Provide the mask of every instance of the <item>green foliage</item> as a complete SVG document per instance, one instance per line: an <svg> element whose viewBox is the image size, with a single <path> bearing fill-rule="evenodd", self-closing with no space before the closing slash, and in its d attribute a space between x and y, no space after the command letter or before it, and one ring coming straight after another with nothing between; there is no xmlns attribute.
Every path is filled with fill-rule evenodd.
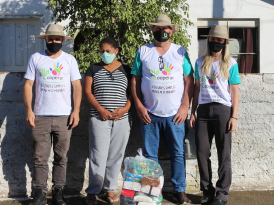
<svg viewBox="0 0 274 205"><path fill-rule="evenodd" d="M100 56L99 41L108 36L113 36L119 43L122 49L119 56L125 64L132 65L137 49L141 46L153 42L153 34L145 22L154 22L157 16L162 13L167 14L171 19L173 24L177 23L181 26L178 31L171 36L171 41L177 44L182 45L187 48L190 43L190 38L187 34L186 28L193 23L189 21L189 14L188 16L189 6L185 0L48 0L48 9L53 9L53 18L58 22L69 19L69 24L66 28L70 35L75 36L79 35L80 32L84 37L83 41L78 50L72 53L77 59L81 72L85 71L89 65L100 61Z"/></svg>

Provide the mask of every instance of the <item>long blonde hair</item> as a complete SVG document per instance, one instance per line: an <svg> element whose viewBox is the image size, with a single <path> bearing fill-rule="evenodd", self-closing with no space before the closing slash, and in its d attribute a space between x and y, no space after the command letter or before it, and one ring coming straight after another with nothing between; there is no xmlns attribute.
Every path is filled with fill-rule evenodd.
<svg viewBox="0 0 274 205"><path fill-rule="evenodd" d="M223 79L228 79L230 74L229 73L230 57L228 40L226 40L225 45L225 46L222 51L220 59L220 75L221 75ZM207 39L207 45L206 52L204 56L201 68L201 73L206 75L209 76L211 75L211 71L212 63L210 50L208 44L209 39Z"/></svg>

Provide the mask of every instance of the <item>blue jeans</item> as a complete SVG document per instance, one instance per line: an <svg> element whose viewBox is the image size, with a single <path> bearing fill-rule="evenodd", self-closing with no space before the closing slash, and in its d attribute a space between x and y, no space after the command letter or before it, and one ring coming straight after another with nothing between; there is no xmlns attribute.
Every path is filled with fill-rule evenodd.
<svg viewBox="0 0 274 205"><path fill-rule="evenodd" d="M154 160L158 163L158 153L160 137L160 130L163 129L164 133L165 140L167 144L170 155L171 165L171 181L173 185L173 192L184 192L186 188L186 184L185 181L186 177L185 170L185 155L184 150L185 128L185 124L183 123L179 125L175 125L175 121L172 123L174 116L168 117L159 117L149 113L151 119L151 123L147 125L141 122L141 132L143 143L143 155L148 158Z"/></svg>

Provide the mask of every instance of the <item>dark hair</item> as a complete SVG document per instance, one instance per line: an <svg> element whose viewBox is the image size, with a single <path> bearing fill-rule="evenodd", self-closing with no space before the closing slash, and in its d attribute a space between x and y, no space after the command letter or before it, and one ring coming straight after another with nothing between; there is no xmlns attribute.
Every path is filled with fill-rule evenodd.
<svg viewBox="0 0 274 205"><path fill-rule="evenodd" d="M116 49L119 48L118 42L112 37L109 36L105 38L100 41L99 45L100 49L104 43L110 44L112 46Z"/></svg>

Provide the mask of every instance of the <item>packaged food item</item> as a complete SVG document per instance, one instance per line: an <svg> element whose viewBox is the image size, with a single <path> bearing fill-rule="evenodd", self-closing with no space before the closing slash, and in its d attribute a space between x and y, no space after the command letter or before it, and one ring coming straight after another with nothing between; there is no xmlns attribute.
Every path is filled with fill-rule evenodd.
<svg viewBox="0 0 274 205"><path fill-rule="evenodd" d="M152 200L149 196L143 195L136 195L134 198L134 202L154 202Z"/></svg>
<svg viewBox="0 0 274 205"><path fill-rule="evenodd" d="M158 187L160 185L160 181L159 176L155 177L151 176L145 176L142 178L142 182L140 182L144 185L149 185L154 187Z"/></svg>
<svg viewBox="0 0 274 205"><path fill-rule="evenodd" d="M126 197L131 197L132 199L135 195L135 191L126 189L123 188L121 194L122 195Z"/></svg>
<svg viewBox="0 0 274 205"><path fill-rule="evenodd" d="M141 191L141 183L135 182L133 182L132 190L137 191Z"/></svg>
<svg viewBox="0 0 274 205"><path fill-rule="evenodd" d="M136 205L136 202L134 202L134 198L132 197L128 197L121 194L120 197L120 205Z"/></svg>
<svg viewBox="0 0 274 205"><path fill-rule="evenodd" d="M151 194L147 194L142 192L136 192L134 199L135 201L135 197L138 196L146 196L150 198L151 198L152 202L158 204L156 205L160 205L162 203L163 197L162 195L158 196L158 197L150 195ZM136 200L135 202L137 202ZM137 204L139 205L139 203Z"/></svg>
<svg viewBox="0 0 274 205"><path fill-rule="evenodd" d="M141 182L142 180L142 176L137 174L133 174L127 173L126 176L126 180L125 178L126 181Z"/></svg>
<svg viewBox="0 0 274 205"><path fill-rule="evenodd" d="M150 193L151 195L159 197L157 196L160 196L162 189L158 187L152 187Z"/></svg>
<svg viewBox="0 0 274 205"><path fill-rule="evenodd" d="M138 205L156 205L156 203L152 202L139 202Z"/></svg>
<svg viewBox="0 0 274 205"><path fill-rule="evenodd" d="M123 186L124 189L132 190L133 184L133 182L131 181L124 181Z"/></svg>
<svg viewBox="0 0 274 205"><path fill-rule="evenodd" d="M124 179L122 194L123 196L133 198L133 201L139 205L160 205L163 199L161 194L164 182L163 172L160 165L155 161L146 158L142 155L142 151L140 148L138 151L139 155L135 157L127 157L124 161L125 168L123 173Z"/></svg>
<svg viewBox="0 0 274 205"><path fill-rule="evenodd" d="M143 185L142 183L141 192L148 194L150 193L151 187L150 185Z"/></svg>

